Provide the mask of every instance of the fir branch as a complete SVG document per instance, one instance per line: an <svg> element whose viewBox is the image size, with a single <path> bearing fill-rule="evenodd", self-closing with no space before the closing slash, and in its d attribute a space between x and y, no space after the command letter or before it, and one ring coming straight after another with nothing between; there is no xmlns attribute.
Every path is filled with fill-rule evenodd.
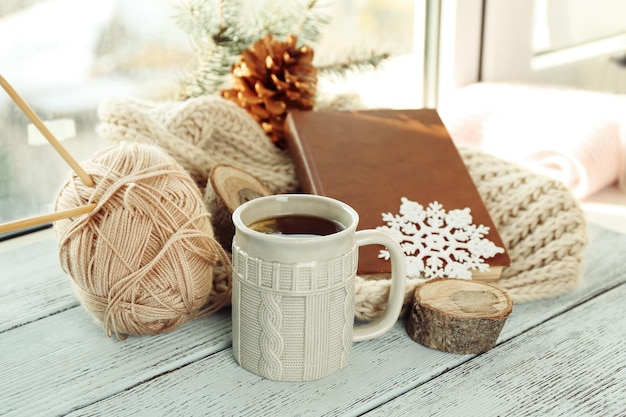
<svg viewBox="0 0 626 417"><path fill-rule="evenodd" d="M191 64L189 69L186 73L182 75L178 94L178 98L182 100L203 95L213 94L225 85L228 74L229 75L233 59L228 50L218 46L213 51L198 52Z"/></svg>
<svg viewBox="0 0 626 417"><path fill-rule="evenodd" d="M311 0L307 5L303 14L300 20L296 25L293 30L294 35L300 35L306 23L309 19L311 11L313 10L317 2L317 0Z"/></svg>
<svg viewBox="0 0 626 417"><path fill-rule="evenodd" d="M300 20L296 25L293 30L293 34L296 35L300 35L300 32L302 32L302 29L309 18L309 16L314 7L317 2L317 0L310 0L305 9L305 13L302 14L302 18Z"/></svg>
<svg viewBox="0 0 626 417"><path fill-rule="evenodd" d="M377 69L383 62L389 58L389 53L385 52L381 53L371 50L368 56L360 57L348 57L343 61L320 65L316 65L319 75L327 75L346 76L349 71L369 71Z"/></svg>
<svg viewBox="0 0 626 417"><path fill-rule="evenodd" d="M257 32L257 38L260 37L258 33L264 34L268 33L278 39L283 40L290 34L298 36L299 44L313 44L317 42L320 37L322 27L327 25L330 21L330 17L323 12L322 8L317 0L292 0L280 2L272 3L272 7L262 7L255 12L255 26L259 28Z"/></svg>
<svg viewBox="0 0 626 417"><path fill-rule="evenodd" d="M325 13L323 13L317 0L310 0L303 11L301 11L301 17L296 26L292 29L292 33L296 35L304 41L308 43L317 43L321 35L321 31L320 28L328 25L331 20L330 16Z"/></svg>
<svg viewBox="0 0 626 417"><path fill-rule="evenodd" d="M197 0L187 0L178 8L178 13L174 18L177 25L189 35L189 40L194 52L194 57L190 63L186 72L182 77L179 95L182 99L217 92L224 84L232 66L236 61L241 51L252 43L255 35L247 30L247 25L241 20L241 11L242 3L238 0L221 0L217 1Z"/></svg>
<svg viewBox="0 0 626 417"><path fill-rule="evenodd" d="M176 6L177 12L173 17L175 24L185 32L186 32L192 42L196 42L201 39L205 39L209 33L209 28L214 27L216 22L214 20L212 15L206 11L208 6L207 2L202 0L187 0Z"/></svg>
<svg viewBox="0 0 626 417"><path fill-rule="evenodd" d="M224 0L220 0L218 6L218 12L217 23L218 29L221 33L225 28L226 30L226 26L224 26L224 8L225 8L224 4Z"/></svg>
<svg viewBox="0 0 626 417"><path fill-rule="evenodd" d="M178 27L188 34L194 56L181 80L178 96L185 98L216 93L227 86L232 66L238 61L242 52L268 33L278 39L283 40L290 34L297 35L299 45L305 44L312 47L319 40L323 28L330 23L330 17L322 11L322 0L294 0L270 3L246 3L247 7L257 7L253 10L244 10L244 2L240 0L184 0L178 7L178 12L174 17ZM361 71L375 69L389 54L371 52L368 56L353 58L349 57L343 61L317 67L320 74L345 76L351 70Z"/></svg>
<svg viewBox="0 0 626 417"><path fill-rule="evenodd" d="M224 0L220 0L217 7L218 11L217 16L217 32L211 35L212 40L216 44L224 43L229 41L229 38L225 34L229 27L225 25L224 18L224 8L225 10Z"/></svg>
<svg viewBox="0 0 626 417"><path fill-rule="evenodd" d="M246 48L258 39L259 35L258 28L251 24L250 20L244 18L243 13L244 3L240 0L227 0L229 1L220 0L220 8L218 19L219 24L216 31L213 36L215 44L231 50L234 55L238 55Z"/></svg>

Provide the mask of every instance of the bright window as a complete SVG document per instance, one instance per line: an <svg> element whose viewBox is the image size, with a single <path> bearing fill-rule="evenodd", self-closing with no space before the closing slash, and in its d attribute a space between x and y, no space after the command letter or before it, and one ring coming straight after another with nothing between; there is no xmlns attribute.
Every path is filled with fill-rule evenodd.
<svg viewBox="0 0 626 417"><path fill-rule="evenodd" d="M623 62L626 51L626 23L622 17L626 11L626 3L620 0L599 0L591 2L584 0L509 0L505 1L487 1L485 10L482 79L486 81L509 81L568 86L589 90L622 93L626 92L626 73Z"/></svg>
<svg viewBox="0 0 626 417"><path fill-rule="evenodd" d="M154 100L166 100L175 98L181 73L191 56L188 36L173 22L175 0L3 0L0 9L0 72L43 120L57 123L51 130L79 162L107 144L95 134L98 104L109 96L119 95ZM346 80L322 81L324 87L337 92L357 90L367 107L419 107L422 103L423 65L424 1L402 0L328 0L327 9L334 19L325 30L321 44L315 48L319 59L341 58L342 54L367 48L389 52L393 55L378 72L354 74ZM43 138L28 133L29 121L0 89L0 223L48 212L59 188L71 170Z"/></svg>

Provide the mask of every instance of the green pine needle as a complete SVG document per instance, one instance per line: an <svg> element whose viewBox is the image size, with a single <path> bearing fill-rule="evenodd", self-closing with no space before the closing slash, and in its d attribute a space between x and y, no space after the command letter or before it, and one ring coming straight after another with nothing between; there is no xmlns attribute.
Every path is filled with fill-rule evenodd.
<svg viewBox="0 0 626 417"><path fill-rule="evenodd" d="M266 32L278 39L285 39L289 33L298 36L298 44L314 45L318 42L324 29L332 21L318 0L287 0L280 2L245 3L240 0L186 0L177 5L177 12L173 18L178 27L188 35L194 56L182 77L178 95L182 99L217 93L229 84L231 67L238 61L242 51L258 41ZM348 58L342 62L318 67L320 74L344 75L350 70L366 70L375 68L389 55L374 53L361 58ZM253 10L247 10L253 5L257 7Z"/></svg>
<svg viewBox="0 0 626 417"><path fill-rule="evenodd" d="M345 76L352 71L363 72L377 69L380 65L382 63L389 58L389 53L381 53L374 51L370 51L368 55L359 57L350 56L341 61L316 66L320 75L332 75Z"/></svg>

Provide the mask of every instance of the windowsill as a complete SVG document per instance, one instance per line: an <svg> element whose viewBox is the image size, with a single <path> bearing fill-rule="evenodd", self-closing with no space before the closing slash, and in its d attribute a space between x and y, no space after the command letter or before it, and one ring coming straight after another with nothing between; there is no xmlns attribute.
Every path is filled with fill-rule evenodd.
<svg viewBox="0 0 626 417"><path fill-rule="evenodd" d="M615 185L603 189L591 196L584 199L581 203L582 207L586 213L588 221L618 232L626 234L626 193Z"/></svg>
<svg viewBox="0 0 626 417"><path fill-rule="evenodd" d="M30 233L25 234L21 236L13 238L0 242L0 251L6 251L16 249L34 244L35 243L46 240L52 238L56 238L56 234L53 228L49 227L42 230L37 231Z"/></svg>

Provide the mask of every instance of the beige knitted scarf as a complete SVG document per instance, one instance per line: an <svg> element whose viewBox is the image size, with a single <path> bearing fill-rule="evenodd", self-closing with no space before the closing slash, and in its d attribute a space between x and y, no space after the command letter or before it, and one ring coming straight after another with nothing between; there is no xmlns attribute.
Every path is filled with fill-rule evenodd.
<svg viewBox="0 0 626 417"><path fill-rule="evenodd" d="M116 142L128 141L155 144L163 148L188 171L202 192L206 192L207 183L211 169L218 164L228 164L247 171L266 184L275 193L283 193L297 189L297 182L292 163L287 153L280 151L271 143L257 123L236 105L217 96L204 96L180 102L168 102L152 103L138 100L118 98L111 99L102 103L98 111L101 122L97 129L101 136Z"/></svg>
<svg viewBox="0 0 626 417"><path fill-rule="evenodd" d="M577 202L564 185L514 164L473 149L463 148L461 154L502 238L513 263L505 269L497 285L508 292L517 303L561 295L574 289L580 281L582 273L583 250L587 242L586 225L584 215ZM129 141L156 144L163 148L187 170L204 194L207 208L214 207L215 195L208 180L210 170L217 164L228 164L242 169L257 177L275 193L293 192L297 190L298 184L292 162L287 153L276 148L266 137L263 131L247 113L232 103L216 96L205 96L181 102L163 102L157 103L118 98L103 102L99 109L100 123L97 130L102 137L118 142ZM385 307L389 289L389 281L385 279L374 280L357 277L356 288L356 319L370 320L378 316ZM213 297L227 297L229 279L216 273ZM419 279L410 279L407 283L406 302L410 301Z"/></svg>

